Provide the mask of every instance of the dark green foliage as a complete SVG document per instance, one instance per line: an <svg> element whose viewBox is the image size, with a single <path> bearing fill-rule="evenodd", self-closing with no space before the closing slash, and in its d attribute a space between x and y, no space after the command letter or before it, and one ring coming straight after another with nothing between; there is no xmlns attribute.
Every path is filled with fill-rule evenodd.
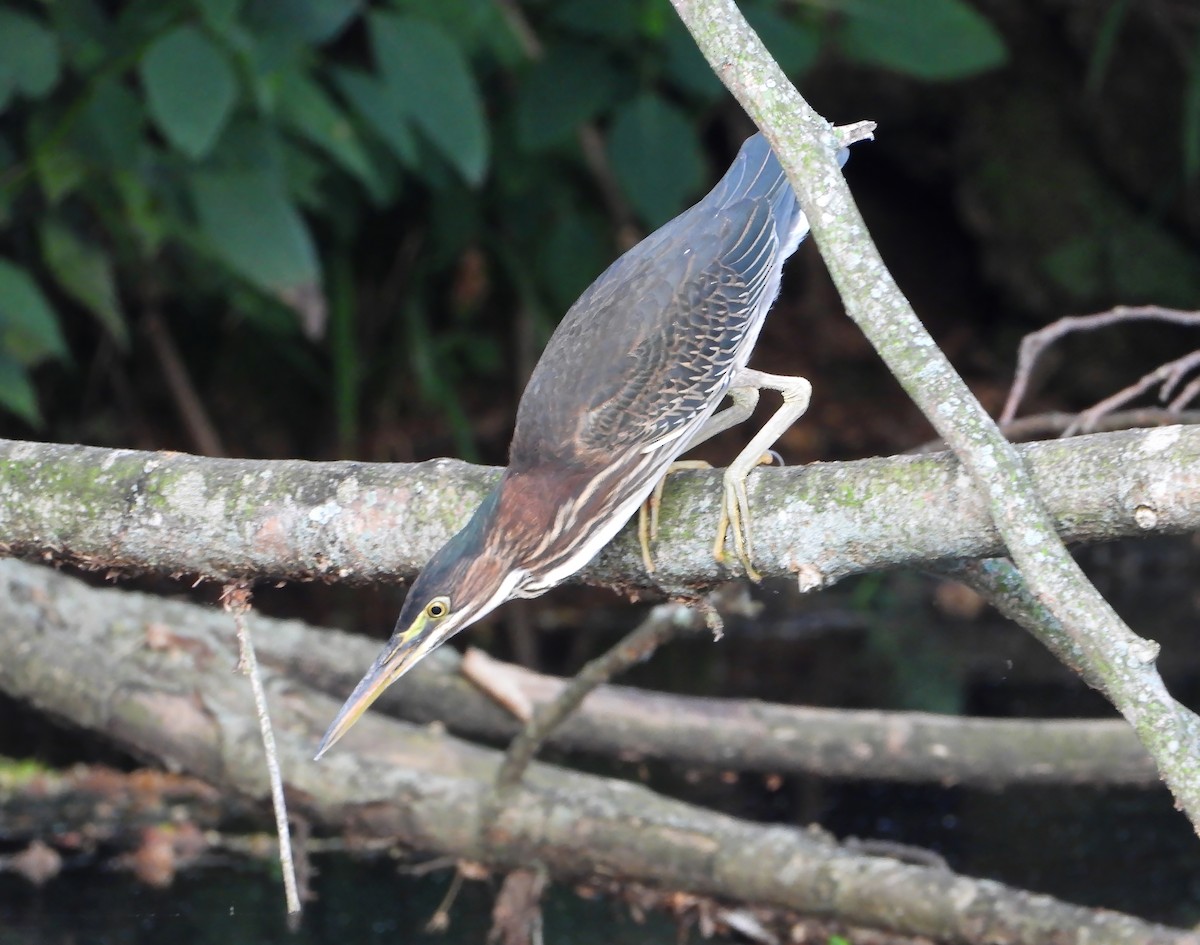
<svg viewBox="0 0 1200 945"><path fill-rule="evenodd" d="M989 21L962 0L857 0L847 11L847 16L839 35L840 46L851 58L928 80L945 80L965 78L1002 64L1007 57L1003 40Z"/></svg>
<svg viewBox="0 0 1200 945"><path fill-rule="evenodd" d="M457 451L472 454L459 385L464 378L503 373L512 311L522 311L541 335L619 249L575 133L589 121L602 133L613 177L646 230L668 219L698 195L714 175L699 136L703 120L724 93L665 0L529 0L515 6L525 25L491 0L139 0L122 4L63 0L52 4L14 3L0 10L0 407L34 424L41 420L30 370L54 362L69 371L67 337L108 336L119 351L131 351L132 327L151 306L169 321L225 319L240 332L260 332L273 356L324 390L341 446L351 450L365 411L380 403L428 404L455 421ZM826 41L865 61L936 79L972 74L1003 60L1004 49L989 24L960 0L916 0L911 5L874 0L839 6L747 0L746 13L785 68L796 75L814 63Z"/></svg>

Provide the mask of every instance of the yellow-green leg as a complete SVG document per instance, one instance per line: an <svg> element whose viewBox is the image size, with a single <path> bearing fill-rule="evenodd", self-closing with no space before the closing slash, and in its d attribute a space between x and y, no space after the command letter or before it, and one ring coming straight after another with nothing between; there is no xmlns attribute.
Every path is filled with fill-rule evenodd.
<svg viewBox="0 0 1200 945"><path fill-rule="evenodd" d="M727 536L732 529L735 550L748 577L757 582L762 578L752 565L752 547L750 535L750 514L745 484L750 471L762 462L763 458L778 439L807 409L811 395L811 384L804 378L773 375L743 367L734 378L732 394L736 397L737 389L753 389L755 402L760 389L776 390L782 395L783 404L725 470L723 478L722 508L714 550L714 557L721 562L725 561Z"/></svg>
<svg viewBox="0 0 1200 945"><path fill-rule="evenodd" d="M659 509L666 478L673 472L682 469L696 469L711 468L711 464L704 461L674 461L656 485L651 495L639 509L638 530L644 566L648 574L655 571L650 545L657 538ZM749 386L729 390L732 405L712 416L688 443L685 452L747 419L754 412L759 396L757 388Z"/></svg>

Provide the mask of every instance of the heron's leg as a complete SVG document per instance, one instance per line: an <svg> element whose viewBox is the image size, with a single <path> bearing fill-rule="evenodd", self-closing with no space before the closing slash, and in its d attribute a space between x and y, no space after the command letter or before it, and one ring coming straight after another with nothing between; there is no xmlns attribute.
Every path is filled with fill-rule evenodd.
<svg viewBox="0 0 1200 945"><path fill-rule="evenodd" d="M701 460L674 461L659 480L650 496L639 509L638 520L638 532L644 566L648 574L655 571L650 545L657 537L659 508L667 477L673 472L683 469L698 469L711 468L711 464ZM747 386L734 388L729 391L732 402L730 406L711 417L684 448L685 452L716 435L746 420L753 413L759 398L758 387Z"/></svg>
<svg viewBox="0 0 1200 945"><path fill-rule="evenodd" d="M713 415L688 443L683 452L687 452L711 438L743 422L751 416L757 405L759 398L759 387L740 383L742 376L747 370L743 368L736 373L728 393L732 402L729 407Z"/></svg>
<svg viewBox="0 0 1200 945"><path fill-rule="evenodd" d="M655 569L650 544L657 538L661 500L667 477L674 472L687 469L712 469L710 462L702 460L678 460L672 462L656 484L651 494L639 508L638 519L638 532L644 567L648 573L654 573Z"/></svg>
<svg viewBox="0 0 1200 945"><path fill-rule="evenodd" d="M713 556L719 561L724 561L727 535L732 530L735 550L745 569L747 576L756 582L762 578L752 566L752 548L749 529L750 517L745 483L749 472L762 461L762 457L778 439L808 408L812 386L805 378L773 375L743 367L733 379L734 388L768 389L777 391L782 395L783 404L759 431L724 472L722 506Z"/></svg>

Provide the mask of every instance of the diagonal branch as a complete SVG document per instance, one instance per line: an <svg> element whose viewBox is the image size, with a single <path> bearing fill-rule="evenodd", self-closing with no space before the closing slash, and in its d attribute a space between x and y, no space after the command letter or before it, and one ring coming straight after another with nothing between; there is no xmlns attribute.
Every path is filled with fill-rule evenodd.
<svg viewBox="0 0 1200 945"><path fill-rule="evenodd" d="M1194 827L1200 826L1200 741L1189 725L1186 711L1170 697L1155 667L1158 646L1135 635L1091 584L1065 548L1017 450L1007 442L922 325L885 266L833 158L838 139L833 127L801 97L731 0L671 0L713 69L772 142L809 218L814 237L850 315L862 329L898 380L960 459L983 496L1001 538L1035 602L1049 611L1080 653L1087 674L1135 729Z"/></svg>

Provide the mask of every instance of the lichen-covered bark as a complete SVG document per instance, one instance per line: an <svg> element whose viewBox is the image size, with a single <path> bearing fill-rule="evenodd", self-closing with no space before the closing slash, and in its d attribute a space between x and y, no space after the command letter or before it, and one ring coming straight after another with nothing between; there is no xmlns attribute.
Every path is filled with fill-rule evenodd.
<svg viewBox="0 0 1200 945"><path fill-rule="evenodd" d="M1096 912L941 870L853 853L810 831L751 824L668 799L639 786L536 764L488 831L483 830L499 756L496 752L463 743L436 728L417 728L371 712L327 760L315 764L310 756L337 703L284 676L268 673L265 681L274 715L280 762L292 804L326 829L348 830L502 867L539 863L558 879L573 880L603 875L799 910L812 915L961 943L1002 941L1016 945L1200 945L1200 936L1108 912ZM251 694L245 680L229 671L237 658L232 622L225 614L131 592L93 588L48 569L6 560L0 567L0 689L111 738L124 748L256 798L266 797L267 788Z"/></svg>
<svg viewBox="0 0 1200 945"><path fill-rule="evenodd" d="M234 460L0 440L0 548L13 555L119 571L194 574L215 579L317 579L360 582L410 578L471 514L498 472L448 460L409 465ZM754 470L749 483L757 566L766 576L796 576L806 589L827 585L854 573L999 553L1003 548L973 482L949 453ZM1018 449L1065 539L1095 541L1148 533L1177 533L1200 529L1200 428L1165 427L1149 431L1127 431L1025 445ZM710 556L720 496L720 472L673 473L665 492L660 537L655 546L656 576L665 586L704 586L728 576ZM582 573L582 579L622 587L655 584L644 572L631 528Z"/></svg>
<svg viewBox="0 0 1200 945"><path fill-rule="evenodd" d="M944 716L929 713L840 710L742 700L682 696L611 685L598 688L549 740L554 746L628 760L646 758L723 770L997 787L1020 783L1154 786L1160 780L1151 760L1124 720L993 719ZM461 659L453 649L443 647L382 696L377 709L411 721L438 721L454 732L491 740L512 738L521 724L458 671ZM277 623L258 637L259 659L330 694L348 693L376 654L378 643L328 629L326 646L314 647L309 628ZM536 707L556 698L565 681L492 660L492 669Z"/></svg>

